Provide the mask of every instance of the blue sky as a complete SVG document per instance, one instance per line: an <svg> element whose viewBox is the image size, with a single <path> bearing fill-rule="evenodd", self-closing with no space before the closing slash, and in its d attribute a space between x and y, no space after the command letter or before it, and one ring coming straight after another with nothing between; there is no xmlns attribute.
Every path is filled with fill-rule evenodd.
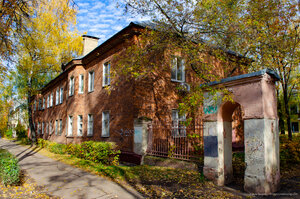
<svg viewBox="0 0 300 199"><path fill-rule="evenodd" d="M89 35L99 37L99 45L105 41L119 31L125 27L132 21L138 21L147 20L147 18L139 16L132 16L128 14L125 15L124 12L123 7L118 7L117 4L122 4L122 0L74 0L78 7L77 22L77 27L80 32L85 32Z"/></svg>

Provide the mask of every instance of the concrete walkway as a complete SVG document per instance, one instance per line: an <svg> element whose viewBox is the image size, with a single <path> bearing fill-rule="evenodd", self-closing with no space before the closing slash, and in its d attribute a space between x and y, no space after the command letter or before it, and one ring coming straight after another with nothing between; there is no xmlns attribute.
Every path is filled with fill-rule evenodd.
<svg viewBox="0 0 300 199"><path fill-rule="evenodd" d="M115 198L129 199L136 198L144 198L136 190L123 187L116 183L73 167L44 156L34 151L33 148L29 148L15 144L13 141L9 141L4 139L0 139L0 148L6 149L13 154L19 159L19 163L22 169L26 170L30 177L34 178L38 185L45 186L46 193L68 199L85 199L96 198L94 199Z"/></svg>

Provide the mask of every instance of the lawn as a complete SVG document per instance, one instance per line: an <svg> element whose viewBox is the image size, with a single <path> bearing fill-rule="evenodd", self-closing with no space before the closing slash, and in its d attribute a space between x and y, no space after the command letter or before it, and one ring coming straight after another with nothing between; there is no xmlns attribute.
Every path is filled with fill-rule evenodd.
<svg viewBox="0 0 300 199"><path fill-rule="evenodd" d="M142 165L138 166L127 166L123 165L113 166L108 166L79 158L66 154L55 154L50 152L46 149L39 149L39 152L49 157L80 168L84 170L112 180L124 186L132 186L146 197L151 198L242 198L242 194L243 174L245 166L243 154L234 154L233 159L233 165L235 174L234 179L239 186L240 191L229 191L219 187L204 178L202 173L197 171L164 167ZM283 194L297 194L300 195L300 166L299 162L300 152L300 136L296 136L292 142L288 141L284 135L280 137L281 143L281 189L278 193L283 193L282 198L287 196Z"/></svg>

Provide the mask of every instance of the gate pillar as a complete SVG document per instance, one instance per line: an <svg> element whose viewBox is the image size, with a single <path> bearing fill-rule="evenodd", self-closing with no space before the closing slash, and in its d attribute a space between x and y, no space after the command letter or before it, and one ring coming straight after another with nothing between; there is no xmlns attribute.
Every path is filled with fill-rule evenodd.
<svg viewBox="0 0 300 199"><path fill-rule="evenodd" d="M222 101L223 96L222 92L215 94L205 93L204 108L204 166L203 171L205 176L220 186L222 186L232 181L232 114L237 106L241 106L243 114L244 125L245 159L246 166L244 180L244 188L246 192L267 194L275 192L279 189L280 178L279 159L279 135L277 111L277 103L275 81L280 79L276 73L268 69L265 69L257 72L228 78L224 79L219 82L211 82L208 86L225 89L231 93L232 100L228 101Z"/></svg>

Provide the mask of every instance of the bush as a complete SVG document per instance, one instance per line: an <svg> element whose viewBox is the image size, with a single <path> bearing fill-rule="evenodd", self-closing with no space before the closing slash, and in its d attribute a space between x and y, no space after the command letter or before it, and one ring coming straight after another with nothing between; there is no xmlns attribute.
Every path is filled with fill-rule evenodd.
<svg viewBox="0 0 300 199"><path fill-rule="evenodd" d="M0 150L0 176L1 180L4 185L13 185L19 183L20 179L20 167L19 167L17 158L5 150L1 149Z"/></svg>
<svg viewBox="0 0 300 199"><path fill-rule="evenodd" d="M27 132L25 126L20 123L18 123L15 129L18 141L19 140L23 139L21 138L26 138L27 136Z"/></svg>
<svg viewBox="0 0 300 199"><path fill-rule="evenodd" d="M13 129L8 129L8 130L4 132L4 137L8 138L12 138L13 133L12 130Z"/></svg>
<svg viewBox="0 0 300 199"><path fill-rule="evenodd" d="M285 167L296 164L300 164L300 136L294 136L292 141L288 140L288 139L285 135L281 135L280 138L280 163L282 167Z"/></svg>
<svg viewBox="0 0 300 199"><path fill-rule="evenodd" d="M56 143L41 139L38 139L38 146L42 148L47 148L50 152L58 154L63 154L67 153L76 157L79 158L92 161L96 163L101 163L107 165L118 165L119 163L119 157L120 151L115 149L117 148L116 147L114 143L106 142L100 142L90 141L84 142L80 144L68 144L68 145Z"/></svg>
<svg viewBox="0 0 300 199"><path fill-rule="evenodd" d="M57 154L65 154L66 152L66 145L52 142L47 145L47 149L51 152Z"/></svg>
<svg viewBox="0 0 300 199"><path fill-rule="evenodd" d="M68 153L77 157L80 158L92 161L98 163L100 163L108 165L118 165L119 161L119 157L120 151L115 149L116 148L115 144L107 142L102 142L89 141L79 144L68 144L66 148L67 152Z"/></svg>

